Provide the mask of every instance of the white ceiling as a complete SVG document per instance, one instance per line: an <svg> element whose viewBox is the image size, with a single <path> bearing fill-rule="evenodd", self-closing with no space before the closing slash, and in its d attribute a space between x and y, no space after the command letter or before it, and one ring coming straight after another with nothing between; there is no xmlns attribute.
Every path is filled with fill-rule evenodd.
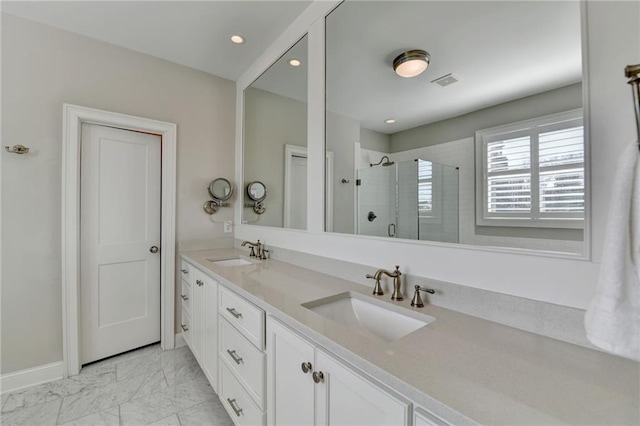
<svg viewBox="0 0 640 426"><path fill-rule="evenodd" d="M311 0L267 1L234 1L2 1L1 11L124 47L229 79L236 80L295 19L310 4ZM242 45L235 45L229 41L230 34L244 35L246 42Z"/></svg>
<svg viewBox="0 0 640 426"><path fill-rule="evenodd" d="M483 108L579 82L582 72L580 18L580 4L576 1L348 1L339 6L327 19L327 108L337 113L360 121L363 127L386 133L391 133L457 116ZM424 73L414 78L403 78L394 74L392 61L398 54L411 49L422 49L431 53L431 64ZM452 72L461 78L459 82L443 88L431 81ZM396 124L384 124L386 118L396 118Z"/></svg>
<svg viewBox="0 0 640 426"><path fill-rule="evenodd" d="M331 111L360 121L363 127L386 133L393 133L581 81L581 47L579 2L570 0L549 1L348 1L339 6L327 19L327 106ZM305 0L275 1L236 1L103 1L61 2L1 1L3 11L181 64L235 81L312 1ZM295 71L285 63L289 56L306 57L306 39L293 49L257 83L261 88L300 100L306 99L306 61ZM430 52L432 60L426 72L416 78L406 79L396 76L392 68L392 58L407 49L423 49ZM458 74L462 81L444 88L430 82L448 73ZM228 41L233 33L245 35L247 43L237 46ZM396 118L396 124L383 124L386 118Z"/></svg>

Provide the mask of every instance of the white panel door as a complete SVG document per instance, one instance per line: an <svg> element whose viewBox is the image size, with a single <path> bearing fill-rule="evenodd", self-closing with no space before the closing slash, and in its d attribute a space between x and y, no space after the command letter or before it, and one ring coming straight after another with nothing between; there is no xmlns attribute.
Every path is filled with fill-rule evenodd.
<svg viewBox="0 0 640 426"><path fill-rule="evenodd" d="M317 385L316 414L316 425L332 426L347 425L376 426L389 426L393 425L404 426L408 424L408 416L409 406L408 402L402 401L390 394L355 372L321 350L316 349L316 365L314 370L323 374L322 381Z"/></svg>
<svg viewBox="0 0 640 426"><path fill-rule="evenodd" d="M288 425L303 426L314 425L314 384L312 377L314 358L314 347L277 322L270 319L267 326L267 355L268 361L267 374L268 424L272 426Z"/></svg>
<svg viewBox="0 0 640 426"><path fill-rule="evenodd" d="M83 123L81 151L81 328L81 363L84 364L152 343L160 341L160 252L152 253L151 248L160 246L161 178L161 140L160 136Z"/></svg>

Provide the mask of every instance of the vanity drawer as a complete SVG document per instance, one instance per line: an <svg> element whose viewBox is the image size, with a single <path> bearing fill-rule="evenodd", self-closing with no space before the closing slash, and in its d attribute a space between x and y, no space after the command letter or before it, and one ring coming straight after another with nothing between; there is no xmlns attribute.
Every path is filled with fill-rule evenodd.
<svg viewBox="0 0 640 426"><path fill-rule="evenodd" d="M182 306L182 311L188 311L191 315L191 285L185 281L181 279L181 294L180 294Z"/></svg>
<svg viewBox="0 0 640 426"><path fill-rule="evenodd" d="M184 305L183 308L181 318L181 323L180 328L181 326L182 335L186 343L190 346L191 346L191 334L190 330L191 326L191 320L190 316L188 312L184 310Z"/></svg>
<svg viewBox="0 0 640 426"><path fill-rule="evenodd" d="M253 401L248 394L239 383L223 361L220 365L220 376L219 391L220 399L232 419L236 425L265 425L265 415Z"/></svg>
<svg viewBox="0 0 640 426"><path fill-rule="evenodd" d="M234 373L249 394L260 408L264 408L264 378L265 354L254 346L223 318L219 323L220 347L220 357Z"/></svg>
<svg viewBox="0 0 640 426"><path fill-rule="evenodd" d="M262 350L264 349L265 329L265 314L263 310L257 307L223 286L219 286L219 313L232 324L251 342L257 347Z"/></svg>
<svg viewBox="0 0 640 426"><path fill-rule="evenodd" d="M187 281L190 285L191 281L193 266L184 260L181 260L180 265L180 274L183 280Z"/></svg>

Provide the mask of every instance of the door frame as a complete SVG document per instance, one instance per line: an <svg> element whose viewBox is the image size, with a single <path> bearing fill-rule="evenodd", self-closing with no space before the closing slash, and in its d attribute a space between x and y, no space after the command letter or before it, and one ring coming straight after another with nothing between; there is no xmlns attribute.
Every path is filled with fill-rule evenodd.
<svg viewBox="0 0 640 426"><path fill-rule="evenodd" d="M291 198L292 200L290 178L292 167L292 157L296 156L308 158L308 151L306 147L294 145L285 144L284 170L283 219L283 225L286 229L291 227ZM325 232L333 232L333 185L334 163L334 155L332 151L326 151L325 172L325 189L326 193L325 200L326 205L325 208Z"/></svg>
<svg viewBox="0 0 640 426"><path fill-rule="evenodd" d="M62 150L62 219L61 223L62 287L63 361L64 377L78 374L80 370L80 297L79 285L80 281L80 163L81 127L83 123L115 127L127 130L158 134L162 139L161 154L161 263L160 280L161 302L161 348L165 350L175 348L175 268L176 160L177 124L63 103Z"/></svg>

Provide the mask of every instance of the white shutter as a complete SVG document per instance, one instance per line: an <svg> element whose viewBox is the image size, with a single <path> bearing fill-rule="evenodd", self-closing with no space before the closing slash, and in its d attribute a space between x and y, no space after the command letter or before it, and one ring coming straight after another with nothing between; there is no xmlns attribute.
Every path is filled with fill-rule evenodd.
<svg viewBox="0 0 640 426"><path fill-rule="evenodd" d="M537 227L554 227L579 228L583 226L585 197L584 178L584 132L581 109L475 132L478 160L477 178L483 183L477 186L478 194L477 223L481 225Z"/></svg>

